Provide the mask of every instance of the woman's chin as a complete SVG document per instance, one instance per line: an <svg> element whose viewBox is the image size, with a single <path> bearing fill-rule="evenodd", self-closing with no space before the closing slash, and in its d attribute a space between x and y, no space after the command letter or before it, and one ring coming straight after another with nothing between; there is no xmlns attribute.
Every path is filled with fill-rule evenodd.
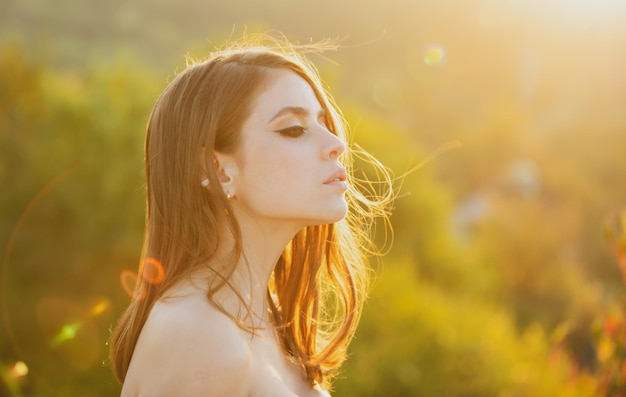
<svg viewBox="0 0 626 397"><path fill-rule="evenodd" d="M348 205L344 202L345 205L339 206L331 211L329 211L327 215L319 224L329 224L338 222L344 219L347 215L348 211Z"/></svg>

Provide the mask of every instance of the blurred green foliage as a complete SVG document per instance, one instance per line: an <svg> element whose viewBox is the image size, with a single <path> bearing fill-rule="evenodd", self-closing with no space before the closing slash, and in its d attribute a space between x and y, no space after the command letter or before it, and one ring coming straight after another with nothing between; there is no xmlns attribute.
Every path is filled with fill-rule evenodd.
<svg viewBox="0 0 626 397"><path fill-rule="evenodd" d="M110 395L113 382L108 369L102 365L109 328L118 310L112 315L113 302L121 307L126 301L119 287L120 266L134 269L142 238L143 206L141 171L143 130L147 111L156 97L158 87L146 71L132 70L129 65L117 65L117 69L91 70L81 76L60 74L46 68L45 64L26 59L20 48L8 43L0 53L0 84L2 91L0 102L0 148L2 189L10 194L2 194L0 234L3 242L2 292L5 332L1 341L3 356L27 362L30 382L24 387L35 395Z"/></svg>
<svg viewBox="0 0 626 397"><path fill-rule="evenodd" d="M623 279L618 266L624 267L623 228L610 223L626 204L626 120L623 115L626 83L622 76L626 60L617 50L626 44L624 9L599 18L591 12L576 17L572 6L555 19L538 6L554 11L558 0L541 5L475 0L467 2L374 2L366 9L353 1L307 5L275 0L269 8L244 0L235 5L200 6L192 0L180 1L175 8L166 1L98 4L67 0L50 6L38 1L2 3L3 40L0 47L0 310L3 326L0 330L0 396L110 396L120 392L108 368L105 344L112 324L128 302L119 278L124 270L136 270L143 236L142 136L150 109L186 49L201 54L206 45L190 46L189 41L228 37L232 23L254 22L248 29L279 28L294 37L353 35L342 51L327 55L339 64L315 58L352 127L355 142L370 151L395 172L399 195L392 220L395 238L387 256L372 263L378 274L348 362L334 389L337 396L426 396L475 397L612 396L623 390ZM429 158L438 148L458 141L463 146ZM306 11L317 18L295 18Z"/></svg>

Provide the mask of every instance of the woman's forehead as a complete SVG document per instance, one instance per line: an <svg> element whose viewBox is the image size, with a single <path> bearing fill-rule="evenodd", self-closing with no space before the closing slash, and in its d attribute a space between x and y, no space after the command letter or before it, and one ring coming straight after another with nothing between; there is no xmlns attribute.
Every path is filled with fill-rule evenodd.
<svg viewBox="0 0 626 397"><path fill-rule="evenodd" d="M323 111L323 108L318 100L314 90L307 81L294 72L287 70L277 70L272 72L268 79L268 83L265 87L259 94L254 102L252 109L251 116L260 121L268 123L285 114L293 113L297 116L316 115Z"/></svg>

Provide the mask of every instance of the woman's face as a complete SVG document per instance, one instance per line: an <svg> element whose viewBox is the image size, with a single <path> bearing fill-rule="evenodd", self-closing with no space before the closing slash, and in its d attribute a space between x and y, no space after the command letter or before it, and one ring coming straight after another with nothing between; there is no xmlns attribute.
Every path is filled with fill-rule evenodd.
<svg viewBox="0 0 626 397"><path fill-rule="evenodd" d="M269 85L257 98L253 104L251 114L242 127L240 145L235 153L236 165L233 172L232 185L236 198L232 203L234 207L256 221L291 222L298 228L311 225L332 223L341 219L347 214L347 204L344 197L347 187L345 171L338 158L345 149L345 143L325 127L324 111L309 84L295 73L287 70L272 71Z"/></svg>

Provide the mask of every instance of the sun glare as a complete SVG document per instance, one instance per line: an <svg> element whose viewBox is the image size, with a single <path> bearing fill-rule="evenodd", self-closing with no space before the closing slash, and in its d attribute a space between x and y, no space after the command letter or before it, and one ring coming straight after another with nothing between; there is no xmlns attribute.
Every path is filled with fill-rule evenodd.
<svg viewBox="0 0 626 397"><path fill-rule="evenodd" d="M542 3L550 11L562 16L568 16L576 18L582 18L587 19L601 17L612 17L619 13L624 13L626 10L626 2L623 0L553 0Z"/></svg>

